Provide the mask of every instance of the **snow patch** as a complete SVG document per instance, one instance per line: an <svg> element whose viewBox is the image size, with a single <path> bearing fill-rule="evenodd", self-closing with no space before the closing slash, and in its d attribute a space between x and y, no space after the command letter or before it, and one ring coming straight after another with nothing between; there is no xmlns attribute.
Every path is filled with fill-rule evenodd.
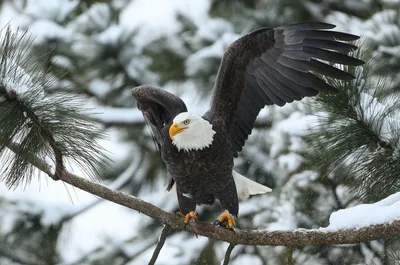
<svg viewBox="0 0 400 265"><path fill-rule="evenodd" d="M287 153L289 154L284 154L279 156L278 159L279 166L284 168L291 172L295 171L301 165L304 160L302 156L298 154L294 153Z"/></svg>
<svg viewBox="0 0 400 265"><path fill-rule="evenodd" d="M157 0L153 1L145 0L135 0L137 1L132 1L122 10L120 18L121 25L128 29L137 29L137 34L135 37L135 43L139 49L145 46L155 40L163 36L170 36L180 31L182 26L178 20L178 16L183 14L190 19L196 25L202 25L208 18L208 11L211 4L209 0L198 1L178 0Z"/></svg>
<svg viewBox="0 0 400 265"><path fill-rule="evenodd" d="M276 126L279 131L287 133L291 135L303 136L309 133L310 131L310 127L314 126L316 125L318 121L318 117L315 115L303 115L305 114L299 111L294 111L288 118L278 122Z"/></svg>
<svg viewBox="0 0 400 265"><path fill-rule="evenodd" d="M100 98L104 98L111 90L111 84L108 82L104 80L96 78L91 81L88 86L88 90L95 95Z"/></svg>
<svg viewBox="0 0 400 265"><path fill-rule="evenodd" d="M34 214L42 213L41 223L46 226L47 225L56 224L64 216L74 211L77 205L93 198L93 195L77 189L71 188L71 186L60 181L53 181L43 174L41 174L39 179L34 179L29 186L16 188L15 190L9 190L4 184L0 182L0 191L1 197L5 198L9 201L15 202L21 210L30 212ZM72 202L77 203L73 206Z"/></svg>
<svg viewBox="0 0 400 265"><path fill-rule="evenodd" d="M36 19L42 19L51 20L57 22L61 22L65 21L68 16L79 4L79 0L59 0L55 1L41 0L28 0L24 12L30 17ZM42 28L42 31L46 31L48 28Z"/></svg>
<svg viewBox="0 0 400 265"><path fill-rule="evenodd" d="M250 264L253 265L262 265L263 263L260 257L254 255L244 254L239 256L233 260L231 264L234 265Z"/></svg>
<svg viewBox="0 0 400 265"><path fill-rule="evenodd" d="M33 80L29 74L25 70L19 66L18 62L12 58L6 58L5 60L4 69L1 70L5 77L0 77L0 82L8 92L14 91L18 94L22 94L27 92L35 87Z"/></svg>
<svg viewBox="0 0 400 265"><path fill-rule="evenodd" d="M51 21L47 20L35 20L29 28L29 33L33 35L34 37L34 43L37 45L41 45L48 41L53 40L58 40L67 41L71 39L72 37L72 33L70 32L65 28ZM42 29L47 29L45 30Z"/></svg>
<svg viewBox="0 0 400 265"><path fill-rule="evenodd" d="M189 76L195 76L203 71L203 69L208 69L212 66L207 62L208 59L213 58L221 58L224 53L225 49L233 42L238 38L238 35L230 33L222 35L222 37L209 46L201 49L188 57L185 63L186 73Z"/></svg>
<svg viewBox="0 0 400 265"><path fill-rule="evenodd" d="M297 222L295 216L295 214L294 203L293 203L289 201L283 201L279 206L275 207L274 206L274 211L271 215L277 220L276 222L272 222L268 225L267 229L271 231L290 230L296 229L297 227Z"/></svg>
<svg viewBox="0 0 400 265"><path fill-rule="evenodd" d="M106 245L110 247L121 244L125 241L135 236L139 230L135 229L140 221L140 215L136 212L119 205L107 201L99 204L87 211L72 219L69 225L63 228L60 242L57 247L59 252L62 257L64 262L67 263L77 260L86 254L98 248Z"/></svg>
<svg viewBox="0 0 400 265"><path fill-rule="evenodd" d="M119 41L121 41L121 36L124 32L123 28L117 25L112 25L99 34L96 38L99 43L103 44L107 44L109 45L114 44L114 45L118 44Z"/></svg>
<svg viewBox="0 0 400 265"><path fill-rule="evenodd" d="M108 4L104 3L94 3L90 8L80 15L73 21L67 26L74 31L81 32L91 31L100 29L106 29L109 25L112 16L111 11Z"/></svg>
<svg viewBox="0 0 400 265"><path fill-rule="evenodd" d="M358 205L354 207L349 208L340 210L331 214L329 221L329 225L326 229L332 230L336 230L350 228L358 228L385 223L396 220L400 220L400 191L378 202L371 204L364 204Z"/></svg>

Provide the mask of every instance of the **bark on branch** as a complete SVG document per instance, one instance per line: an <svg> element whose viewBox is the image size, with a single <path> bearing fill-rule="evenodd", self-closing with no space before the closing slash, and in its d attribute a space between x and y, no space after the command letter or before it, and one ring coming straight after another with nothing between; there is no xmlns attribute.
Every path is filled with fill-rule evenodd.
<svg viewBox="0 0 400 265"><path fill-rule="evenodd" d="M293 248L309 245L325 245L348 244L354 244L376 240L400 237L400 220L396 220L388 223L359 228L346 229L335 231L323 231L316 229L298 229L290 231L271 231L243 230L237 229L234 231L223 228L207 223L201 221L184 225L183 218L175 214L166 212L159 208L149 203L135 197L116 190L111 189L77 176L68 172L64 172L61 180L73 186L105 199L132 209L144 214L155 220L176 230L185 230L203 236L230 243L234 245L252 245L287 246ZM38 159L33 160L37 168L50 175L49 167L45 162ZM7 146L14 151L18 150L16 144Z"/></svg>
<svg viewBox="0 0 400 265"><path fill-rule="evenodd" d="M317 229L298 229L291 231L268 231L246 230L237 230L233 231L215 226L211 224L203 222L190 223L185 226L183 219L175 214L166 212L159 208L151 204L130 195L125 194L119 191L112 190L99 184L94 183L69 173L65 173L62 180L76 187L103 198L116 203L138 211L162 223L170 226L176 230L186 230L195 234L231 243L236 245L240 244L251 245L266 245L275 246L280 245L292 247L297 247L309 245L323 245L346 244L351 244L389 238L400 237L400 219L393 222L356 229L347 229L336 231L321 231Z"/></svg>

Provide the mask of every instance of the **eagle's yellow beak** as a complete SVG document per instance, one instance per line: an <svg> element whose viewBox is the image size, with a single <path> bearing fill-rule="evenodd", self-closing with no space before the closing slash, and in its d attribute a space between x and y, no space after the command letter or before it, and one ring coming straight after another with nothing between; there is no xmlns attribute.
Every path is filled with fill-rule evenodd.
<svg viewBox="0 0 400 265"><path fill-rule="evenodd" d="M173 123L170 128L169 130L169 134L171 139L176 135L183 131L184 130L188 128L186 127L182 127L184 128L178 127L180 126L176 123Z"/></svg>

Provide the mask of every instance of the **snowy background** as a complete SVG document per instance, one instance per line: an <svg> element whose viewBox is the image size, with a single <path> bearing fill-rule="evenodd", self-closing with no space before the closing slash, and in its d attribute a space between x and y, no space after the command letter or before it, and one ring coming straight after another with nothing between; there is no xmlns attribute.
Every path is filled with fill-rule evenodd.
<svg viewBox="0 0 400 265"><path fill-rule="evenodd" d="M49 56L43 67L52 66L50 75L57 80L46 93L68 92L75 93L78 88L84 99L84 107L94 108L96 120L109 137L99 143L111 153L112 167L101 175L101 183L136 196L170 212L177 211L176 196L165 192L167 178L149 132L130 92L132 87L142 84L148 84L161 87L181 97L192 112L202 114L207 110L212 84L225 48L240 36L258 27L275 26L301 21L320 20L338 25L338 30L361 35L365 58L373 57L376 63L369 81L361 74L359 82L377 85L384 75L388 98L377 97L376 86L370 85L359 98L360 119L371 124L374 116L397 102L400 78L400 36L399 1L391 0L334 1L255 0L251 1L171 0L121 0L99 1L57 0L5 0L0 3L0 24L3 29L8 23L15 31L27 30L34 39L31 49L33 57ZM321 228L331 230L381 223L400 218L400 182L388 173L383 175L391 187L375 193L366 187L361 191L355 188L365 182L359 171L351 175L349 164L355 163L359 149L348 155L348 159L328 173L313 164L309 141L305 137L314 131L320 120L330 115L323 108L315 109L313 98L281 107L271 106L262 110L253 133L235 164L238 172L273 188L273 192L240 202L239 228L278 230L302 228ZM148 264L162 227L149 218L131 210L100 199L60 182L55 182L41 174L28 185L9 190L0 183L0 264ZM372 242L354 246L308 246L294 251L295 264L391 264L400 257L398 240ZM169 236L156 264L220 264L227 244L181 232ZM233 251L231 264L286 264L286 247L237 246ZM378 130L371 127L379 139L392 144L390 159L398 160L397 112L393 112ZM218 206L199 208L200 219L212 222L221 212ZM368 157L386 149L367 146L369 150ZM84 176L77 168L71 167L71 171Z"/></svg>

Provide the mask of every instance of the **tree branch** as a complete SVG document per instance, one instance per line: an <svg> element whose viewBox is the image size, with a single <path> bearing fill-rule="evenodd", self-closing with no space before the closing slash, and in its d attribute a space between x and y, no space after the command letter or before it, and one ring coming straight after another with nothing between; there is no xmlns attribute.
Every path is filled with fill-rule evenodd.
<svg viewBox="0 0 400 265"><path fill-rule="evenodd" d="M230 260L230 257L231 253L236 245L231 243L228 247L226 251L225 256L223 261L223 265L228 265Z"/></svg>
<svg viewBox="0 0 400 265"><path fill-rule="evenodd" d="M313 229L298 229L290 231L268 231L246 230L237 230L233 231L215 226L204 222L198 222L185 225L182 217L179 217L175 214L166 212L151 204L130 195L125 194L119 191L112 190L99 184L94 183L67 172L63 176L62 180L78 188L108 200L138 211L164 224L170 225L173 229L180 230L185 230L203 236L213 238L235 244L256 245L268 245L275 246L280 245L292 247L297 247L309 245L353 244L381 239L400 237L400 220L393 221L389 223L360 228L345 229L337 231L333 231Z"/></svg>
<svg viewBox="0 0 400 265"><path fill-rule="evenodd" d="M120 191L114 190L82 178L68 172L64 172L61 180L75 187L105 199L140 212L165 225L169 225L173 230L185 230L194 234L212 238L234 244L253 245L286 246L294 248L309 245L321 245L354 244L376 240L400 237L400 220L396 220L388 223L359 228L344 229L336 231L315 229L297 229L290 231L269 231L243 230L237 229L233 231L228 229L221 228L211 224L199 221L194 223L184 224L183 219L175 214L166 212L159 208L149 203L130 195L125 194ZM45 162L38 158L30 160L35 162L35 166L47 174L51 174L50 168ZM18 144L13 144L8 146L12 150L18 150Z"/></svg>
<svg viewBox="0 0 400 265"><path fill-rule="evenodd" d="M151 259L149 263L149 265L154 265L163 246L165 242L167 237L169 234L171 230L171 228L169 225L165 225L162 231L160 236L156 247L154 251Z"/></svg>

